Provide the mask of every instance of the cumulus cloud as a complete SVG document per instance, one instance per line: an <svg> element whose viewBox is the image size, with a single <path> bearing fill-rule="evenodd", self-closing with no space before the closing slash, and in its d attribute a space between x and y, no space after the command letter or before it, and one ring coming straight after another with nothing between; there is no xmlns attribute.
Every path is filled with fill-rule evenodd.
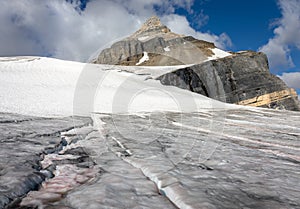
<svg viewBox="0 0 300 209"><path fill-rule="evenodd" d="M290 53L292 48L297 48L295 49L300 50L300 0L279 0L278 4L281 9L282 17L272 24L275 25L274 33L274 37L271 38L266 45L262 46L259 50L266 53L268 55L270 62L270 67L274 69L284 68L291 67L295 67Z"/></svg>
<svg viewBox="0 0 300 209"><path fill-rule="evenodd" d="M0 21L1 25L0 32L1 36L0 41L1 47L0 52L1 56L10 55L41 55L73 60L85 60L95 50L111 40L125 35L136 28L133 27L137 24L135 18L128 14L128 10L114 2L108 1L93 1L88 4L85 11L80 13L74 8L78 5L59 0L44 1L36 0L26 0L24 1L1 1L0 6Z"/></svg>
<svg viewBox="0 0 300 209"><path fill-rule="evenodd" d="M197 32L191 28L185 17L179 16L173 14L177 7L190 11L194 0L177 0L173 1L169 0L164 1L158 0L141 1L137 0L92 0L87 3L86 7L82 12L79 8L80 0L69 1L59 0L44 1L38 0L23 0L21 1L0 1L0 46L0 56L32 55L47 56L70 60L85 61L98 49L107 46L114 41L119 38L129 35L139 28L142 23L150 16L156 14L163 17L163 21L174 31L195 36L195 37L214 42L222 49L231 44L229 37L225 34L218 35Z"/></svg>
<svg viewBox="0 0 300 209"><path fill-rule="evenodd" d="M163 0L165 1L157 0L149 0L145 1L137 0L112 0L115 2L124 6L131 14L135 14L141 17L148 17L154 14L158 13L165 14L169 14L174 13L176 8L182 8L188 10L186 11L191 11L191 8L193 4L194 0Z"/></svg>
<svg viewBox="0 0 300 209"><path fill-rule="evenodd" d="M172 14L163 17L162 20L172 31L179 34L190 35L194 37L199 39L204 40L215 43L218 48L224 49L227 47L231 47L232 45L231 39L229 37L226 33L223 33L219 35L217 35L210 33L204 33L196 31L191 27L186 17L177 15L176 14Z"/></svg>
<svg viewBox="0 0 300 209"><path fill-rule="evenodd" d="M280 76L277 77L281 78L289 87L296 89L296 90L298 93L298 98L300 101L300 93L299 95L300 89L300 72L292 72L290 73L284 73Z"/></svg>
<svg viewBox="0 0 300 209"><path fill-rule="evenodd" d="M290 87L296 89L300 89L300 72L294 72L290 73L283 73L282 76L278 76Z"/></svg>

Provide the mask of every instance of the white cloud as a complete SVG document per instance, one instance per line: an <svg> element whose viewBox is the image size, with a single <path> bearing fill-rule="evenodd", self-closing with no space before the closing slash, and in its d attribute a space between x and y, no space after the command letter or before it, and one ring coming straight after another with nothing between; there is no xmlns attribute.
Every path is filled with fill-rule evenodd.
<svg viewBox="0 0 300 209"><path fill-rule="evenodd" d="M180 16L175 14L171 14L163 17L162 20L172 31L179 34L190 35L194 37L199 39L204 40L215 43L217 47L224 49L227 47L231 47L233 45L232 44L231 40L227 34L223 33L218 36L210 33L204 33L196 31L192 28L190 26L188 21L185 16Z"/></svg>
<svg viewBox="0 0 300 209"><path fill-rule="evenodd" d="M296 89L300 89L300 72L292 72L290 73L283 73L282 76L277 76L279 77L290 87Z"/></svg>
<svg viewBox="0 0 300 209"><path fill-rule="evenodd" d="M50 55L60 58L74 60L84 60L88 58L90 54L98 48L111 40L125 35L134 30L137 23L134 17L128 14L127 10L116 3L109 1L93 1L87 5L86 10L80 14L74 9L75 5L59 0L44 1L36 0L25 0L23 1L1 1L0 6L0 22L1 26L0 31L1 36L0 41L1 46L0 55Z"/></svg>
<svg viewBox="0 0 300 209"><path fill-rule="evenodd" d="M294 67L294 65L290 52L292 48L297 48L295 49L300 50L300 0L279 0L278 4L281 10L282 17L275 22L276 27L273 32L274 32L274 37L270 39L266 45L262 46L259 50L266 53L268 55L270 62L270 67L276 69L282 67Z"/></svg>
<svg viewBox="0 0 300 209"><path fill-rule="evenodd" d="M293 88L297 90L298 92L300 89L300 72L291 72L289 73L284 73L280 76L277 77L281 78L290 88ZM300 96L298 93L298 100L300 100Z"/></svg>
<svg viewBox="0 0 300 209"><path fill-rule="evenodd" d="M49 1L33 0L11 1L0 1L0 56L29 55L34 55L51 56L63 59L85 61L99 48L106 46L113 41L121 37L127 36L137 30L146 19L152 15L159 13L170 27L175 31L179 31L180 33L192 35L199 38L214 42L222 48L231 44L230 40L226 34L217 35L197 32L190 27L188 22L184 16L173 15L176 8L180 7L189 11L194 0L177 0L173 1L169 0L165 1L157 0L142 1L138 0L93 0L88 3L86 9L80 13L74 8L78 8L78 0L72 4L63 0L53 0ZM180 22L175 24L175 20ZM160 8L157 12L156 8Z"/></svg>
<svg viewBox="0 0 300 209"><path fill-rule="evenodd" d="M159 13L165 14L169 14L174 13L176 8L183 8L187 10L187 11L191 11L191 7L193 4L194 0L163 0L165 1L157 0L149 0L145 1L137 0L112 0L115 2L124 6L130 13L135 14L139 16L146 17L148 17L154 14L156 14L157 11L154 9L159 9Z"/></svg>

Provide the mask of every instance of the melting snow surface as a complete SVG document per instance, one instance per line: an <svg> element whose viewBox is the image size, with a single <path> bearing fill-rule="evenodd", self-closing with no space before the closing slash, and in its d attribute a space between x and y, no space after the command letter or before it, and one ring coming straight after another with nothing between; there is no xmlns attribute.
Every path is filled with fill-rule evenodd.
<svg viewBox="0 0 300 209"><path fill-rule="evenodd" d="M139 62L135 64L138 65L139 65L147 61L149 61L149 57L147 52L143 52L143 56L139 61Z"/></svg>

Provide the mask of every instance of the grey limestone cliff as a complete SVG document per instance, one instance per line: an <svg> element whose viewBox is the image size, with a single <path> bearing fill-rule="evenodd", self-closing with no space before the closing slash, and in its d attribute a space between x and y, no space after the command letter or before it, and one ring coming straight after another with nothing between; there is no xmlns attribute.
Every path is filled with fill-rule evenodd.
<svg viewBox="0 0 300 209"><path fill-rule="evenodd" d="M222 101L229 103L246 104L244 105L267 107L291 110L300 110L296 92L288 88L286 84L279 78L269 72L268 61L265 54L247 51L249 52L234 53L236 54L221 59L208 61L204 63L181 69L165 74L157 78L163 85L173 85L185 89Z"/></svg>

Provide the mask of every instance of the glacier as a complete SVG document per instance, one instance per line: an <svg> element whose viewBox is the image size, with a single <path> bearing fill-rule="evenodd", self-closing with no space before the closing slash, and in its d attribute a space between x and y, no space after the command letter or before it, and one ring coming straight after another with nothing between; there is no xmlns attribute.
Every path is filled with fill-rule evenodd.
<svg viewBox="0 0 300 209"><path fill-rule="evenodd" d="M165 86L155 79L164 74L187 66L176 66L156 67L136 66L132 67L89 64L39 57L1 57L0 62L0 143L0 208L20 208L24 207L53 208L240 208L300 208L299 193L300 155L300 113L289 111L240 106L224 103L172 86Z"/></svg>

